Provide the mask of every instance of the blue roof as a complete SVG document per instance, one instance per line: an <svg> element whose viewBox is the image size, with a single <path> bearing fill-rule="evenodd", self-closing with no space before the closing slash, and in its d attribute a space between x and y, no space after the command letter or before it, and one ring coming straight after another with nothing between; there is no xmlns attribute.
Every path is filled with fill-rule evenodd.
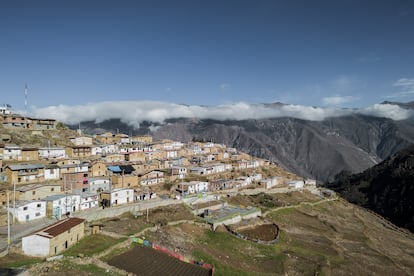
<svg viewBox="0 0 414 276"><path fill-rule="evenodd" d="M113 172L122 172L121 168L118 166L109 166L107 167L108 169L109 170Z"/></svg>

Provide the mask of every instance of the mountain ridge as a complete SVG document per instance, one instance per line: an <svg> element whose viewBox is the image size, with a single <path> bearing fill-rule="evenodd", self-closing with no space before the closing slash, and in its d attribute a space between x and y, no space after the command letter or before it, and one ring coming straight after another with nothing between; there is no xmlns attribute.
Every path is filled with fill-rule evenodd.
<svg viewBox="0 0 414 276"><path fill-rule="evenodd" d="M119 119L112 119L97 123L93 121L85 122L81 124L85 131L92 134L108 131L132 134L150 134L156 139L169 139L187 142L194 140L205 140L224 144L230 147L235 147L251 155L270 160L282 167L296 174L316 179L321 182L332 181L335 175L345 170L355 173L361 172L386 158L390 155L414 143L414 118L410 117L403 120L398 120L356 113L352 113L343 116L329 117L319 121L287 117L261 119L227 120L192 118L175 118L167 119L162 123L143 120L139 124L139 128L135 128ZM414 111L414 102L404 103L385 102L389 105L398 105L405 110ZM278 106L283 103L273 103Z"/></svg>

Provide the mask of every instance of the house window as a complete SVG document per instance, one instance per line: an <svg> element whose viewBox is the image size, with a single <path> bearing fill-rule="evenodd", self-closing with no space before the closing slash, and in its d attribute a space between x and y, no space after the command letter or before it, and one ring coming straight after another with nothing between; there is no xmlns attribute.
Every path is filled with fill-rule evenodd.
<svg viewBox="0 0 414 276"><path fill-rule="evenodd" d="M32 191L32 195L35 195L36 193L36 191Z"/></svg>
<svg viewBox="0 0 414 276"><path fill-rule="evenodd" d="M40 202L38 205L37 203L37 208L40 208L41 206Z"/></svg>
<svg viewBox="0 0 414 276"><path fill-rule="evenodd" d="M55 191L54 190L54 188L51 188L51 192Z"/></svg>
<svg viewBox="0 0 414 276"><path fill-rule="evenodd" d="M28 207L27 206L23 208L24 211L28 210Z"/></svg>
<svg viewBox="0 0 414 276"><path fill-rule="evenodd" d="M34 215L37 217L41 215L40 212L38 212Z"/></svg>
<svg viewBox="0 0 414 276"><path fill-rule="evenodd" d="M21 178L19 176L18 181L19 182L21 182Z"/></svg>

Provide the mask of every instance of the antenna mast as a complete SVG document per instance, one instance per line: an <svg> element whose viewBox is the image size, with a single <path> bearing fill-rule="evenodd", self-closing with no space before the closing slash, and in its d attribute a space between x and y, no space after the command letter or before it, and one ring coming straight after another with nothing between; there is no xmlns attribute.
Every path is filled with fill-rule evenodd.
<svg viewBox="0 0 414 276"><path fill-rule="evenodd" d="M25 86L25 90L24 92L25 98L24 102L25 108L25 113L27 116L27 97L28 87L26 82Z"/></svg>

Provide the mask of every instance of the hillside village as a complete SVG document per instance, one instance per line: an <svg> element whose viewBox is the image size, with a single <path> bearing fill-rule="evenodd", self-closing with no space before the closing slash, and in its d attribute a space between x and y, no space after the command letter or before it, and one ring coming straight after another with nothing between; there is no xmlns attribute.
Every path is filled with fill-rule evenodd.
<svg viewBox="0 0 414 276"><path fill-rule="evenodd" d="M210 142L196 142L186 143L171 140L153 141L152 136L131 136L120 133L103 133L92 135L85 135L80 131L76 132L68 130L61 124L52 119L35 119L15 114L6 106L0 110L1 135L0 154L0 203L3 208L0 221L0 225L7 225L7 205L14 220L21 223L45 217L53 217L59 219L82 210L93 208L103 208L140 201L150 200L158 197L179 199L188 195L232 189L242 189L252 187L261 187L269 189L276 186L290 186L298 188L308 185L315 185L315 181L302 179L284 171L266 160L254 158L234 148L229 148L224 145ZM32 140L36 140L31 145L26 142ZM24 133L24 138L16 138Z"/></svg>
<svg viewBox="0 0 414 276"><path fill-rule="evenodd" d="M266 160L255 158L236 149L212 142L157 140L148 135L128 135L120 133L96 133L92 135L72 130L52 119L36 119L14 114L6 107L0 109L0 273L20 273L25 271L31 275L154 275L156 270L161 275L232 275L243 271L268 274L302 274L307 271L331 271L333 275L385 269L395 276L412 267L411 255L400 248L412 248L411 235L377 215L356 207L336 196L332 191L316 187L316 181L299 177L286 171ZM382 237L389 240L386 250L382 250L383 239L372 239L369 233L384 232ZM385 255L377 257L378 252L389 252L390 247L394 257L384 263ZM362 259L373 266L354 266ZM353 253L360 248L368 248L360 254ZM369 228L359 231L362 224ZM344 240L341 244L334 243L339 239Z"/></svg>

